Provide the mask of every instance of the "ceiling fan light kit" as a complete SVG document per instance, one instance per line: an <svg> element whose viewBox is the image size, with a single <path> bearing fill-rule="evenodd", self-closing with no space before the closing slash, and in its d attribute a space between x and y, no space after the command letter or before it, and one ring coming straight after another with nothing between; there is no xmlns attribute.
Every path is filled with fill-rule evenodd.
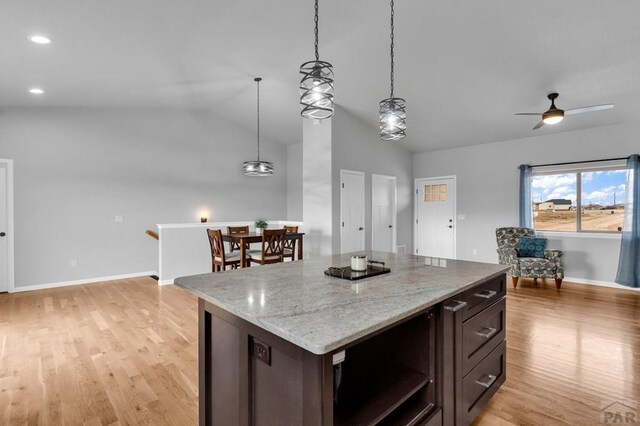
<svg viewBox="0 0 640 426"><path fill-rule="evenodd" d="M565 110L560 109L555 106L555 101L559 96L559 94L554 92L547 95L547 98L551 101L551 105L549 109L542 113L518 113L514 115L526 115L541 116L541 121L534 126L533 130L539 129L545 125L552 125L560 123L564 119L565 115L571 115L589 112L593 112L613 108L614 104L605 104L582 107Z"/></svg>
<svg viewBox="0 0 640 426"><path fill-rule="evenodd" d="M379 122L380 138L385 141L394 141L406 138L406 100L394 96L394 0L391 0L390 5L391 9L390 32L390 97L379 102Z"/></svg>
<svg viewBox="0 0 640 426"><path fill-rule="evenodd" d="M257 89L257 160L253 161L245 161L243 164L243 173L248 176L255 176L262 177L274 175L274 165L270 162L260 160L260 99L259 95L260 91L260 82L263 78L257 77L253 79L256 83Z"/></svg>
<svg viewBox="0 0 640 426"><path fill-rule="evenodd" d="M302 64L300 68L300 73L302 76L299 87L300 93L300 98L301 114L303 118L322 120L332 117L334 113L334 81L333 66L328 62L319 60L318 39L318 0L315 0L315 7L314 20L315 24L314 33L315 41L314 45L315 49L315 60L309 61Z"/></svg>

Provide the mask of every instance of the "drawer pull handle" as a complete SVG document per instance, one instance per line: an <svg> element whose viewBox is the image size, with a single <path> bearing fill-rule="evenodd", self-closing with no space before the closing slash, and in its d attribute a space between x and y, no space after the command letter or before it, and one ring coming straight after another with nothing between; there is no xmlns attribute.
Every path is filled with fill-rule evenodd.
<svg viewBox="0 0 640 426"><path fill-rule="evenodd" d="M496 328L489 327L485 327L479 331L476 331L476 334L483 337L487 339L489 339L494 336L497 332Z"/></svg>
<svg viewBox="0 0 640 426"><path fill-rule="evenodd" d="M489 299L493 297L497 294L497 292L493 290L484 290L474 294L474 296L485 299Z"/></svg>
<svg viewBox="0 0 640 426"><path fill-rule="evenodd" d="M452 301L445 305L444 308L449 311L454 312L458 311L463 308L467 306L467 303L463 301Z"/></svg>
<svg viewBox="0 0 640 426"><path fill-rule="evenodd" d="M496 381L497 377L497 376L489 374L487 375L483 375L482 377L475 381L475 383L486 388L489 388Z"/></svg>

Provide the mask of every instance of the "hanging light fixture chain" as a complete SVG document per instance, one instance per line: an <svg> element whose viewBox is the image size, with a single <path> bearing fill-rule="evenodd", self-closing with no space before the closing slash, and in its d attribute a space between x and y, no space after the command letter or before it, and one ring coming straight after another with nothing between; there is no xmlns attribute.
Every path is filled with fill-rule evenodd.
<svg viewBox="0 0 640 426"><path fill-rule="evenodd" d="M390 28L391 29L390 36L390 88L391 98L395 97L394 96L394 0L391 0L390 3L391 7L391 11Z"/></svg>
<svg viewBox="0 0 640 426"><path fill-rule="evenodd" d="M319 33L318 29L319 15L318 10L319 12L319 0L315 0L315 9L314 14L315 12L314 18L315 26L314 33L315 41L314 45L315 49L315 53L316 61L319 61L319 52L318 47L319 43L318 38L319 40Z"/></svg>

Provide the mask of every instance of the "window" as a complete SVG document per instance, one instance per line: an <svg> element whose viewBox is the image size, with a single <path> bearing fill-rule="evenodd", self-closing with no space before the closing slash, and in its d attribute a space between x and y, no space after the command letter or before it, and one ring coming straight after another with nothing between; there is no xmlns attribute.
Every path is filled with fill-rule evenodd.
<svg viewBox="0 0 640 426"><path fill-rule="evenodd" d="M424 202L432 202L447 201L447 184L436 184L434 185L424 185Z"/></svg>
<svg viewBox="0 0 640 426"><path fill-rule="evenodd" d="M621 232L623 224L625 200L626 169L621 165L570 171L548 172L534 169L531 181L531 190L533 205L533 221L535 230L579 232Z"/></svg>

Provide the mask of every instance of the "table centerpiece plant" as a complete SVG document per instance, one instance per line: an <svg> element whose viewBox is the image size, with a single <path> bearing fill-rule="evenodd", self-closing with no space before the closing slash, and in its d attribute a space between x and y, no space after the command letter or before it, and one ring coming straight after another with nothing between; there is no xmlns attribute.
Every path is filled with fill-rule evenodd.
<svg viewBox="0 0 640 426"><path fill-rule="evenodd" d="M261 219L257 219L255 223L256 231L260 234L262 234L263 230L267 228L268 227L268 223L265 220Z"/></svg>

